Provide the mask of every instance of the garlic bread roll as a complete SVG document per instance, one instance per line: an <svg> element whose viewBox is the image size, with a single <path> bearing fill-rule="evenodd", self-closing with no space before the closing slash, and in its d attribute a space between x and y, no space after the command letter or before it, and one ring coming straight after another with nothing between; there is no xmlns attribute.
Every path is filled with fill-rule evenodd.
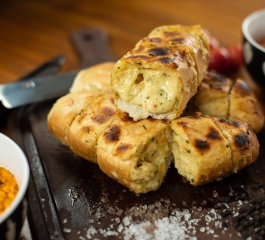
<svg viewBox="0 0 265 240"><path fill-rule="evenodd" d="M140 120L136 122L131 119L126 113L120 112L119 116L115 116L114 120L111 124L99 137L97 145L97 151L98 163L102 171L112 178L130 189L136 193L145 193L157 190L161 185L171 162L172 162L171 145L171 130L169 125L159 120L155 121L151 119Z"/></svg>
<svg viewBox="0 0 265 240"><path fill-rule="evenodd" d="M199 86L196 94L190 101L183 115L189 115L197 111L203 114L211 116L244 122L246 123L257 133L261 130L264 124L264 115L263 110L260 103L250 88L247 83L240 79L234 81L222 75L211 72L209 72Z"/></svg>
<svg viewBox="0 0 265 240"><path fill-rule="evenodd" d="M232 158L233 166L232 171L235 173L254 162L257 158L259 153L259 143L256 135L252 129L246 124L238 121L221 119L222 118L211 118L214 123L218 129L222 132L223 136L228 140L230 148L232 152Z"/></svg>
<svg viewBox="0 0 265 240"><path fill-rule="evenodd" d="M51 133L65 144L76 154L85 159L98 164L102 170L106 174L137 193L144 193L158 189L162 183L168 168L173 158L171 151L171 130L168 124L160 120L146 119L135 122L126 114L117 109L111 94L104 94L96 92L90 93L78 93L70 93L58 100L53 106L48 116L48 125Z"/></svg>
<svg viewBox="0 0 265 240"><path fill-rule="evenodd" d="M172 152L174 156L175 165L180 175L184 176L191 184L196 186L211 182L221 177L224 177L236 172L252 163L257 159L259 151L259 143L256 135L250 127L244 123L206 116L199 113L188 117L182 117L171 121L170 125L173 133Z"/></svg>
<svg viewBox="0 0 265 240"><path fill-rule="evenodd" d="M146 37L140 40L135 47L120 59L115 65L111 75L111 84L113 93L113 97L119 109L127 113L135 120L144 119L150 116L156 119L173 119L180 116L190 98L196 93L198 85L200 84L207 70L209 58L209 42L207 36L199 25L191 26L172 25L170 26L162 26L155 29Z"/></svg>
<svg viewBox="0 0 265 240"><path fill-rule="evenodd" d="M47 117L48 127L50 132L54 135L64 144L68 145L68 141L67 136L70 126L74 120L81 112L84 107L84 101L88 104L94 99L95 95L91 95L87 93L75 93L71 94L68 94L58 99L49 112Z"/></svg>
<svg viewBox="0 0 265 240"><path fill-rule="evenodd" d="M264 114L263 109L260 103L256 97L253 92L247 84L247 83L240 79L237 79L232 88L230 94L230 102L229 115L228 119L233 120L237 120L249 124L252 129L257 133L261 130L264 124Z"/></svg>
<svg viewBox="0 0 265 240"><path fill-rule="evenodd" d="M82 111L76 117L71 124L67 134L68 144L73 152L86 159L93 162L97 163L97 156L96 152L97 142L98 138L102 133L112 122L117 110L116 106L111 95L109 94L99 95L101 94L94 93L94 99L88 105L84 100Z"/></svg>
<svg viewBox="0 0 265 240"><path fill-rule="evenodd" d="M201 115L195 115L190 117L184 117L173 120L170 124L171 126L173 135L172 152L174 156L175 166L177 169L179 174L183 176L193 185L200 185L205 184L217 179L217 178L227 176L232 173L232 155L228 140L224 137L219 129L218 129L210 118L199 116Z"/></svg>
<svg viewBox="0 0 265 240"><path fill-rule="evenodd" d="M104 62L79 71L79 72L74 80L72 87L70 89L70 93L77 92L92 92L99 91L102 93L111 93L110 77L111 73L112 70L115 64L115 62Z"/></svg>
<svg viewBox="0 0 265 240"><path fill-rule="evenodd" d="M192 115L197 111L202 113L206 115L223 118L228 119L229 105L229 95L231 87L233 83L230 79L222 75L211 72L208 72L203 80L199 86L197 92L193 98L192 98L188 104L187 109L185 109L185 113L182 115Z"/></svg>

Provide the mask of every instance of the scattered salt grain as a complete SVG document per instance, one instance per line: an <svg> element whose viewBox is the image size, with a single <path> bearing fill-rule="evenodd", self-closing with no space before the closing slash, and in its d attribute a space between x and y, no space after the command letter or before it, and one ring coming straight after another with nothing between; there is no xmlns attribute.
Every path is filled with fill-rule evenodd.
<svg viewBox="0 0 265 240"><path fill-rule="evenodd" d="M63 232L68 233L72 232L71 231L71 229L67 228L63 228Z"/></svg>
<svg viewBox="0 0 265 240"><path fill-rule="evenodd" d="M130 221L128 217L126 216L123 220L123 224L126 226L128 226L130 223Z"/></svg>
<svg viewBox="0 0 265 240"><path fill-rule="evenodd" d="M218 194L216 190L214 190L213 193L213 197L216 197L214 198L218 197Z"/></svg>
<svg viewBox="0 0 265 240"><path fill-rule="evenodd" d="M86 236L88 239L92 239L94 234L98 233L97 232L97 230L93 227L92 226L87 230L86 235Z"/></svg>

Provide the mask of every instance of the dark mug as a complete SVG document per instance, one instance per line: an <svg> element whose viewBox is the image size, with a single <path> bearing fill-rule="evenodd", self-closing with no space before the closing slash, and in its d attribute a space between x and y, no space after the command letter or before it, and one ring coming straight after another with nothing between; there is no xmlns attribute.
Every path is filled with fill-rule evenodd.
<svg viewBox="0 0 265 240"><path fill-rule="evenodd" d="M246 17L242 24L243 44L243 53L244 63L246 68L248 72L256 83L263 88L265 88L265 46L262 46L262 41L265 41L265 9L263 9L253 13Z"/></svg>

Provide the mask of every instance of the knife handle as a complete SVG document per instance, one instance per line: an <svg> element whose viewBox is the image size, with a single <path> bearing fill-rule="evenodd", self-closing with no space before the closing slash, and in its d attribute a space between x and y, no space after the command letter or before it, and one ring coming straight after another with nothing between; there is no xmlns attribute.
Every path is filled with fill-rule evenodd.
<svg viewBox="0 0 265 240"><path fill-rule="evenodd" d="M108 41L108 35L106 31L102 29L94 28L86 28L88 29L78 30L73 32L71 36L71 39L81 60L81 69L100 63L108 61L118 61L117 57L113 55L110 49Z"/></svg>

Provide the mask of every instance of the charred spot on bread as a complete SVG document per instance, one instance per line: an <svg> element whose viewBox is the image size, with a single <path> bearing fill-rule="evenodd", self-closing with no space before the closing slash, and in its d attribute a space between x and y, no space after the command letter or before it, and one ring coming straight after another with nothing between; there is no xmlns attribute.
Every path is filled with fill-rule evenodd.
<svg viewBox="0 0 265 240"><path fill-rule="evenodd" d="M188 123L183 121L179 122L177 122L178 125L182 127L187 128L188 127Z"/></svg>
<svg viewBox="0 0 265 240"><path fill-rule="evenodd" d="M119 154L126 152L127 150L131 148L131 145L129 144L122 143L117 147L116 152Z"/></svg>
<svg viewBox="0 0 265 240"><path fill-rule="evenodd" d="M251 90L249 86L243 81L239 79L238 79L235 84L233 88L234 88L234 91L242 97L246 96L251 94Z"/></svg>
<svg viewBox="0 0 265 240"><path fill-rule="evenodd" d="M108 131L104 133L104 137L107 142L115 142L119 140L120 135L121 131L119 127L117 125L113 125L113 127L112 125Z"/></svg>
<svg viewBox="0 0 265 240"><path fill-rule="evenodd" d="M83 132L88 133L92 130L90 126L86 126L82 128Z"/></svg>
<svg viewBox="0 0 265 240"><path fill-rule="evenodd" d="M209 138L215 140L220 140L221 138L220 134L219 133L219 132L212 128L210 128L210 130L207 136Z"/></svg>
<svg viewBox="0 0 265 240"><path fill-rule="evenodd" d="M168 48L160 47L156 47L151 49L148 51L149 56L150 55L153 56L162 56L167 55L171 52L170 51Z"/></svg>
<svg viewBox="0 0 265 240"><path fill-rule="evenodd" d="M250 141L248 137L245 133L240 133L238 134L234 137L234 139L235 145L242 149L243 147L247 147L248 149Z"/></svg>
<svg viewBox="0 0 265 240"><path fill-rule="evenodd" d="M162 57L164 58L160 58L157 60L163 64L168 65L169 65L173 68L178 68L179 65L174 61L175 60L169 57Z"/></svg>
<svg viewBox="0 0 265 240"><path fill-rule="evenodd" d="M210 148L210 145L208 141L206 140L199 139L195 139L195 147L199 149L200 150L205 150Z"/></svg>
<svg viewBox="0 0 265 240"><path fill-rule="evenodd" d="M111 108L107 107L105 107L99 111L96 115L91 118L94 122L101 124L107 122L108 120L114 116L115 111Z"/></svg>
<svg viewBox="0 0 265 240"><path fill-rule="evenodd" d="M230 125L232 125L236 127L240 127L242 123L241 123L238 121L233 120L229 120L222 118L218 118L218 121L221 122L226 123Z"/></svg>
<svg viewBox="0 0 265 240"><path fill-rule="evenodd" d="M209 71L208 73L207 71L206 77L207 81L210 77L211 78L221 82L222 83L224 83L228 81L227 77L221 74L211 71Z"/></svg>

